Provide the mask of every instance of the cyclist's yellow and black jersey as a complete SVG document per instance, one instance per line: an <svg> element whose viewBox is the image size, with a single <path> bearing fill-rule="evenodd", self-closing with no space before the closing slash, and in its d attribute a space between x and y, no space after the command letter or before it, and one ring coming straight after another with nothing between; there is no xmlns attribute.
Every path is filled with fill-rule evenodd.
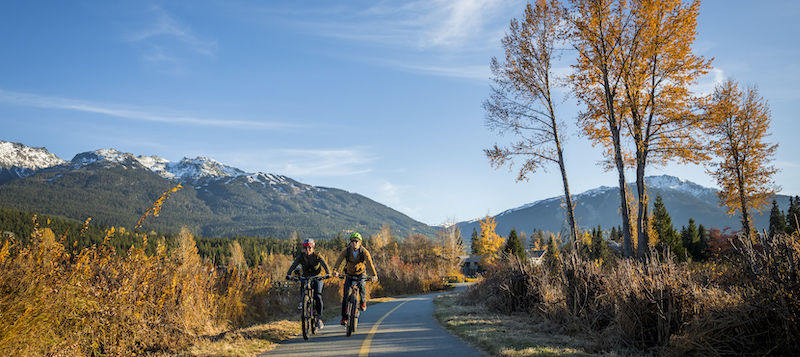
<svg viewBox="0 0 800 357"><path fill-rule="evenodd" d="M285 275L291 275L291 273L298 265L302 265L303 275L305 277L309 277L320 276L324 268L325 274L330 274L329 268L324 258L316 252L307 255L305 252L300 252L295 259L295 260Z"/></svg>
<svg viewBox="0 0 800 357"><path fill-rule="evenodd" d="M348 275L360 275L365 273L367 267L370 269L373 275L378 276L370 254L362 245L357 252L353 252L351 247L348 246L341 252L333 266L334 270L337 269L343 260L346 262L344 272Z"/></svg>

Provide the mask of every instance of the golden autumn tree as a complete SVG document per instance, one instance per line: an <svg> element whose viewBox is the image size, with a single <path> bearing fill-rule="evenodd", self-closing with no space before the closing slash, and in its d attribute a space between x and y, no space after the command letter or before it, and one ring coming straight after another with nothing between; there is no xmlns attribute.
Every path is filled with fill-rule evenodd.
<svg viewBox="0 0 800 357"><path fill-rule="evenodd" d="M692 53L691 46L696 36L696 20L699 13L699 0L686 5L681 0L631 1L631 25L625 32L623 50L628 52L629 63L622 67L621 75L624 91L623 107L630 113L625 116L628 137L633 141L638 204L637 219L638 257L643 257L648 248L647 210L648 200L644 179L646 167L654 165L663 165L672 160L687 163L697 163L709 159L699 138L701 134L700 117L692 114L690 110L697 100L687 88L710 69L710 62Z"/></svg>
<svg viewBox="0 0 800 357"><path fill-rule="evenodd" d="M623 173L627 166L635 167L638 204L635 235L638 239L638 254L641 258L648 249L647 213L648 201L644 179L646 167L653 165L663 165L672 160L694 164L706 159L700 139L700 120L689 111L696 99L687 88L710 69L710 62L692 53L691 46L696 36L696 19L699 12L699 0L686 4L680 0L634 0L630 1L574 0L575 46L579 54L573 84L577 97L589 107L580 118L580 124L589 138L607 147L607 156L620 173L620 197L624 197L626 181ZM630 207L625 197L622 203L625 256L632 256Z"/></svg>
<svg viewBox="0 0 800 357"><path fill-rule="evenodd" d="M473 242L475 254L480 257L482 265L483 264L490 262L497 258L499 252L504 242L504 239L496 233L496 229L497 223L495 219L487 215L483 220L479 220L481 231L477 238Z"/></svg>
<svg viewBox="0 0 800 357"><path fill-rule="evenodd" d="M621 1L599 0L571 0L572 10L569 17L572 27L570 40L577 53L576 62L573 66L574 71L569 78L576 97L586 107L579 113L578 122L584 133L595 145L600 144L606 148L606 169L617 168L620 191L620 212L622 217L623 255L627 257L632 256L631 224L630 205L626 192L625 165L622 137L625 112L622 107L623 91L621 77L621 69L630 61L623 49L623 38L629 22L629 14L627 4Z"/></svg>
<svg viewBox="0 0 800 357"><path fill-rule="evenodd" d="M563 139L564 123L556 117L555 107L559 99L554 99L553 90L558 84L553 69L553 62L560 54L554 45L563 38L565 10L558 0L536 0L534 5L527 3L524 20L512 19L509 30L501 42L505 51L505 61L500 61L492 57L491 70L494 75L490 98L483 105L486 112L486 124L490 129L498 131L501 135L511 134L519 138L507 147L495 147L484 151L494 168L498 168L507 163L512 168L515 157L524 157L524 163L520 166L517 181L527 180L527 174L535 172L548 164L557 164L562 177L567 221L571 241L576 241L576 224L563 153Z"/></svg>
<svg viewBox="0 0 800 357"><path fill-rule="evenodd" d="M709 119L707 130L712 139L710 145L714 153L722 161L713 165L717 169L708 171L717 181L721 189L719 193L720 202L727 207L727 214L732 215L738 211L741 215L742 231L748 238L752 237L754 230L751 223L752 210L762 213L768 206L769 200L780 188L774 183L772 177L778 170L769 163L776 150L778 145L765 142L768 133L771 117L769 106L765 99L758 94L757 87L751 86L743 91L738 89L738 83L730 78L717 86L707 102L706 112Z"/></svg>

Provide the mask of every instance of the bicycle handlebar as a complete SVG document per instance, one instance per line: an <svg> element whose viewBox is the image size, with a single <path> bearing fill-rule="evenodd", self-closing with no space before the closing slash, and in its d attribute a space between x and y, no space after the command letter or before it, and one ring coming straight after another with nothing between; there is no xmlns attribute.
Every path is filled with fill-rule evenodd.
<svg viewBox="0 0 800 357"><path fill-rule="evenodd" d="M291 277L290 281L291 280L295 281L308 280L323 280L328 279L333 277L329 275L327 275L325 276L303 277Z"/></svg>

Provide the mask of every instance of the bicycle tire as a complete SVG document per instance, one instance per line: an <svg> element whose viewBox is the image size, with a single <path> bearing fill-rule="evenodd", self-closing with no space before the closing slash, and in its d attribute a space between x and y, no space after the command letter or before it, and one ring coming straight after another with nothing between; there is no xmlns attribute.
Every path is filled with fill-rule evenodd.
<svg viewBox="0 0 800 357"><path fill-rule="evenodd" d="M317 319L315 311L316 309L315 305L316 305L315 301L314 301L313 297L308 297L310 300L309 309L310 323L311 325L310 330L312 335L316 335L317 325Z"/></svg>
<svg viewBox="0 0 800 357"><path fill-rule="evenodd" d="M301 319L302 331L304 339L308 341L309 335L309 331L311 323L311 317L309 313L310 303L308 296L306 295L303 299L303 305L301 315Z"/></svg>
<svg viewBox="0 0 800 357"><path fill-rule="evenodd" d="M351 292L349 306L350 304L349 319L349 324L348 329L349 333L355 332L357 327L358 317L358 312L357 299L356 294L359 294L355 291Z"/></svg>

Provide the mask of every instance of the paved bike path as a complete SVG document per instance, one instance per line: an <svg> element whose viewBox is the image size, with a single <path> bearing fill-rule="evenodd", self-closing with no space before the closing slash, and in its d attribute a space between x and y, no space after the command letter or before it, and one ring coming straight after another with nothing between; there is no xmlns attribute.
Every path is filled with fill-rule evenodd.
<svg viewBox="0 0 800 357"><path fill-rule="evenodd" d="M282 343L272 350L258 356L310 356L314 357L331 356L425 356L441 357L446 356L473 357L486 355L463 343L439 325L433 317L433 298L442 293L437 293L392 300L388 302L372 305L360 316L357 331L347 338L345 328L339 324L339 319L328 321L322 330L318 330L316 335L310 336L309 340L304 340L300 334ZM328 308L339 308L339 303L325 302Z"/></svg>

